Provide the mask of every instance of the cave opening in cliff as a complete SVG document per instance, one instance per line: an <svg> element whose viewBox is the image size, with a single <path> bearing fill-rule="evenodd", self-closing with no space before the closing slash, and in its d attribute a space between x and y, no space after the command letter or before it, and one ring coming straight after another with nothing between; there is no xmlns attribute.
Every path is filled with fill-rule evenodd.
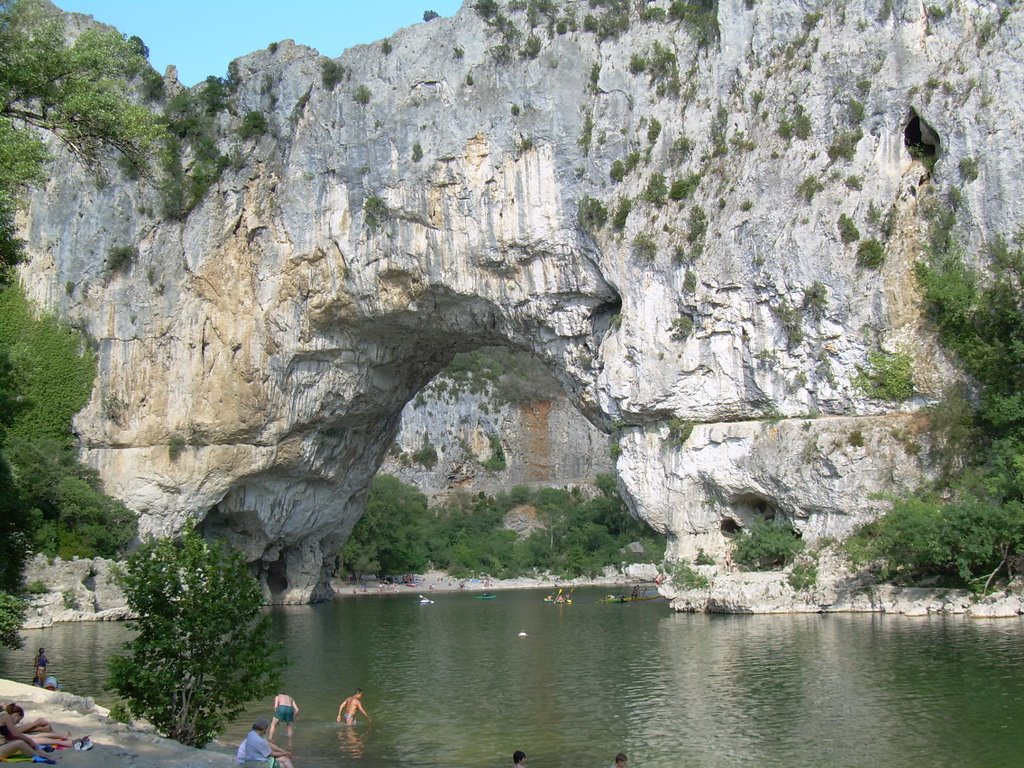
<svg viewBox="0 0 1024 768"><path fill-rule="evenodd" d="M732 537L739 533L742 529L742 527L733 517L725 517L721 520L720 529L723 535L727 537Z"/></svg>
<svg viewBox="0 0 1024 768"><path fill-rule="evenodd" d="M922 161L930 169L937 158L941 144L940 138L937 132L912 109L911 109L904 131L904 144L912 158Z"/></svg>
<svg viewBox="0 0 1024 768"><path fill-rule="evenodd" d="M741 528L746 528L758 521L771 522L776 519L778 512L774 504L767 498L757 493L744 493L736 496L732 499L730 504L734 519Z"/></svg>
<svg viewBox="0 0 1024 768"><path fill-rule="evenodd" d="M286 572L286 564L283 557L270 563L267 570L266 583L271 595L276 596L281 594L288 588L288 584Z"/></svg>

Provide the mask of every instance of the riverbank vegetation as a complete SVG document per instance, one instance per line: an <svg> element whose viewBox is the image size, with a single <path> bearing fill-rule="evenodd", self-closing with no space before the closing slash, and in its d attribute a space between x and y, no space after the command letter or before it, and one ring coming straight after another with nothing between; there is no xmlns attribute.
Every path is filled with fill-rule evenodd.
<svg viewBox="0 0 1024 768"><path fill-rule="evenodd" d="M432 565L457 577L480 573L504 579L546 571L564 577L599 574L605 566L636 562L660 562L664 556L665 540L629 514L610 475L597 476L598 494L590 499L577 489L513 487L508 493L454 498L442 506L430 508L425 495L390 475L377 475L371 486L367 509L340 552L346 570L353 573L389 575L424 572ZM639 542L643 551L634 552L630 545ZM518 519L518 534L510 524L512 518Z"/></svg>
<svg viewBox="0 0 1024 768"><path fill-rule="evenodd" d="M83 334L57 321L54 317L36 312L17 283L0 290L0 345L17 375L7 411L8 419L3 451L16 483L12 493L22 514L20 529L28 547L51 557L117 557L135 536L137 528L134 514L118 501L104 494L97 472L77 460L77 444L71 429L72 417L85 406L91 395L96 366L95 357Z"/></svg>
<svg viewBox="0 0 1024 768"><path fill-rule="evenodd" d="M15 214L28 187L42 180L50 153L42 137L45 132L86 166L98 170L113 156L139 173L145 172L151 148L163 131L154 115L132 97L135 79L150 71L143 42L108 29L85 29L68 42L61 16L55 8L38 0L0 2L0 206L0 536L6 544L0 566L0 644L16 647L25 604L20 597L25 559L32 550L68 555L115 554L135 534L134 519L123 505L102 495L97 475L76 460L70 418L88 401L96 365L82 335L31 309L15 279L14 267L23 259L23 244L17 237Z"/></svg>
<svg viewBox="0 0 1024 768"><path fill-rule="evenodd" d="M1024 572L1024 227L1012 243L998 236L985 247L986 272L970 267L954 232L956 195L947 204L933 197L923 205L929 229L926 258L919 263L918 276L929 316L942 342L970 378L969 387L951 386L943 402L933 408L932 431L938 464L944 471L939 483L928 492L896 501L890 513L862 528L845 546L857 563L877 562L881 577L903 583L916 583L926 579L985 592L998 581Z"/></svg>
<svg viewBox="0 0 1024 768"><path fill-rule="evenodd" d="M147 543L131 555L117 579L134 614L136 635L124 645L128 653L110 659L110 685L124 698L129 715L146 718L163 734L182 743L203 748L249 701L272 692L280 677L280 646L270 641L270 617L262 611L263 597L258 582L249 574L243 556L222 543L207 544L194 529L186 531L179 540L164 539Z"/></svg>

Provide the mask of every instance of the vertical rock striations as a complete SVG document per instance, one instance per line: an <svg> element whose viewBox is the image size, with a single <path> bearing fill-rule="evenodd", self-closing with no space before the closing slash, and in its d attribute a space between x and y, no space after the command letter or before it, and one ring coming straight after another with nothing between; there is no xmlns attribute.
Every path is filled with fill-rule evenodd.
<svg viewBox="0 0 1024 768"><path fill-rule="evenodd" d="M63 157L22 220L31 260L22 273L31 296L86 329L98 342L100 370L92 401L76 420L86 460L100 471L109 491L138 511L143 534L172 534L191 518L244 549L276 602L304 601L324 595L330 556L356 521L370 480L398 434L400 411L458 352L504 344L540 359L584 415L612 436L621 485L634 512L670 536L672 556L722 549L722 531L761 516L784 515L809 537L841 534L882 508L878 493L909 491L929 473L929 445L919 413L954 375L922 318L913 272L937 209L951 200L967 254L1020 224L1024 14L1014 5L963 1L946 10L903 1L759 3L723 0L708 12L705 3L634 3L468 4L455 16L400 30L387 43L353 48L334 63L287 41L236 61L237 89L214 119L216 147L229 161L196 200L166 216L168 187L123 178L112 162L108 182L98 186ZM197 179L202 159L190 143L181 154L185 179ZM127 245L138 254L127 266L106 267L106 254ZM252 112L263 114L267 130L238 131ZM913 372L913 391L879 379Z"/></svg>

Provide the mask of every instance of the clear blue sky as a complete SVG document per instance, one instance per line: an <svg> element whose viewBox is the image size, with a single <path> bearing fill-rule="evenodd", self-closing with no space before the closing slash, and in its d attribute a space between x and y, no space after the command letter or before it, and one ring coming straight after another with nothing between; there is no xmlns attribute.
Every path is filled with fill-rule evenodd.
<svg viewBox="0 0 1024 768"><path fill-rule="evenodd" d="M137 35L149 47L151 64L161 74L169 63L176 65L182 83L191 86L211 75L225 77L229 62L238 57L267 47L270 43L288 39L314 48L326 56L336 57L350 47L386 38L398 29L422 21L424 11L432 10L443 16L451 16L462 6L462 0L53 0L62 9L93 16L96 20L116 27L127 36Z"/></svg>

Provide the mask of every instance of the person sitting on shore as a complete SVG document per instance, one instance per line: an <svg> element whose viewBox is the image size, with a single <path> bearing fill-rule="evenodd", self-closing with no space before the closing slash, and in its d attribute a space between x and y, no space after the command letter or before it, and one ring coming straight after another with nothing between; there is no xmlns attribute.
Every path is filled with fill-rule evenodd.
<svg viewBox="0 0 1024 768"><path fill-rule="evenodd" d="M47 747L73 748L77 750L91 750L93 746L89 735L78 739L73 738L71 733L66 731L62 734L55 732L47 720L39 718L27 724L24 719L24 709L12 701L4 707L3 711L14 720L20 733L31 735L33 741L45 751Z"/></svg>
<svg viewBox="0 0 1024 768"><path fill-rule="evenodd" d="M268 741L265 736L270 724L269 719L261 718L254 723L252 728L240 744L236 754L236 762L247 768L255 768L259 766L266 768L295 768L292 760L293 754L282 749Z"/></svg>
<svg viewBox="0 0 1024 768"><path fill-rule="evenodd" d="M0 711L0 758L6 758L18 754L25 755L33 759L33 762L40 762L50 764L56 764L55 760L49 758L36 741L18 729L18 722L25 716L21 707L15 704L10 704L11 712L6 708Z"/></svg>
<svg viewBox="0 0 1024 768"><path fill-rule="evenodd" d="M23 733L31 734L35 732L52 732L52 728L49 721L40 717L30 722L22 721L18 723L18 729ZM10 714L13 712L12 707L17 706L16 702L9 702L2 707Z"/></svg>

